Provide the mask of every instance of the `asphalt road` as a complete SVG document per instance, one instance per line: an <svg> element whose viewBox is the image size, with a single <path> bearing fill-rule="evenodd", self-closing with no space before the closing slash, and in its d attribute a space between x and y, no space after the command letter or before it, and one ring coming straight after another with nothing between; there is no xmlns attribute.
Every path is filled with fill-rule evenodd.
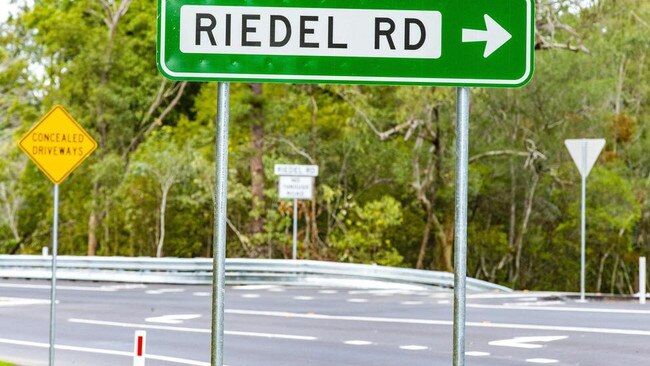
<svg viewBox="0 0 650 366"><path fill-rule="evenodd" d="M344 288L313 288L270 286L228 287L226 298L225 364L229 366L442 365L451 365L452 293L441 290L364 290ZM467 365L495 366L547 364L564 365L650 365L650 305L643 306L632 302L592 302L584 304L546 294L516 293L505 296L496 294L471 294L468 299L467 328ZM68 282L59 281L58 299L56 365L131 366L135 330L146 330L146 365L210 365L210 286L129 285ZM0 280L0 358L22 365L46 365L48 360L49 282Z"/></svg>

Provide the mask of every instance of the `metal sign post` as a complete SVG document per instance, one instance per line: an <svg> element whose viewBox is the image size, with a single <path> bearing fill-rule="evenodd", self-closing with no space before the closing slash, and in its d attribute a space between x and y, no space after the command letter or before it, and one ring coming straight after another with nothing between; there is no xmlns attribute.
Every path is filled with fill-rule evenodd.
<svg viewBox="0 0 650 366"><path fill-rule="evenodd" d="M293 214L292 259L297 260L297 227L298 205L298 199L312 199L313 195L314 177L318 176L319 168L317 165L298 165L276 164L274 167L274 173L279 176L279 199L293 199Z"/></svg>
<svg viewBox="0 0 650 366"><path fill-rule="evenodd" d="M218 82L217 111L217 134L215 155L216 167L216 185L214 203L214 227L213 250L213 280L211 338L211 366L223 366L224 321L225 299L225 261L226 247L227 203L228 149L229 98L229 82Z"/></svg>
<svg viewBox="0 0 650 366"><path fill-rule="evenodd" d="M59 185L54 183L54 189L53 194L54 198L53 209L53 219L52 242L51 276L50 322L49 345L49 365L54 366L55 348L56 303L56 272L57 264L58 242L58 217L59 195Z"/></svg>
<svg viewBox="0 0 650 366"><path fill-rule="evenodd" d="M52 242L51 281L49 345L49 366L54 365L56 324L56 277L58 246L58 231L59 185L97 148L97 144L91 136L70 115L62 106L55 105L46 115L42 117L18 143L20 148L40 169L50 180L54 184L53 191L53 219ZM42 251L46 254L47 250Z"/></svg>
<svg viewBox="0 0 650 366"><path fill-rule="evenodd" d="M297 198L294 198L293 207L293 226L292 247L292 259L295 260L297 259L297 226L298 206L298 202Z"/></svg>
<svg viewBox="0 0 650 366"><path fill-rule="evenodd" d="M467 246L467 203L468 181L468 147L470 92L469 88L457 88L456 142L456 177L454 239L454 305L453 350L453 366L465 366L465 331L466 297L466 268Z"/></svg>
<svg viewBox="0 0 650 366"><path fill-rule="evenodd" d="M605 143L605 139L567 139L565 144L581 175L581 251L580 260L581 264L580 275L580 298L579 302L585 302L585 273L586 223L586 178L597 159Z"/></svg>

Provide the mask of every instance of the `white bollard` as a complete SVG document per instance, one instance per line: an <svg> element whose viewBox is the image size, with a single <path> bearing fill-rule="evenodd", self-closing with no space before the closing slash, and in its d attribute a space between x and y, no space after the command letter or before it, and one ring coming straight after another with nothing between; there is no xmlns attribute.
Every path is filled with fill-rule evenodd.
<svg viewBox="0 0 650 366"><path fill-rule="evenodd" d="M145 359L146 335L146 331L139 330L135 331L134 344L134 349L133 366L145 366Z"/></svg>
<svg viewBox="0 0 650 366"><path fill-rule="evenodd" d="M45 246L46 247L42 247L42 256L48 256L49 254L49 247Z"/></svg>
<svg viewBox="0 0 650 366"><path fill-rule="evenodd" d="M644 257L640 257L639 260L639 303L641 304L645 304L646 302L646 258Z"/></svg>

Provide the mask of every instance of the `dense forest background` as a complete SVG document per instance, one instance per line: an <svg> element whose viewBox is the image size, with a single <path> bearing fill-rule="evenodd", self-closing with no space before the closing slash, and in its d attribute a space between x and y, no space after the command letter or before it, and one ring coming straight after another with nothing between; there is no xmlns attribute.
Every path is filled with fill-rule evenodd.
<svg viewBox="0 0 650 366"><path fill-rule="evenodd" d="M0 253L36 254L51 241L52 184L17 147L17 140L55 104L62 104L98 141L99 149L61 185L60 250L61 254L190 257L211 256L212 240L216 83L170 82L159 74L155 61L157 3L153 0L34 0L0 25ZM470 132L469 249L468 275L521 289L576 290L579 282L580 176L562 142L567 138L604 137L608 142L587 182L587 291L629 293L635 291L637 256L650 254L650 99L650 2L634 0L536 0L536 71L532 82L520 89L472 89ZM231 105L227 255L231 257L290 258L292 201L278 199L275 163L319 164L315 198L299 205L299 257L309 259L377 264L451 271L453 257L455 88L334 85L231 84Z"/></svg>

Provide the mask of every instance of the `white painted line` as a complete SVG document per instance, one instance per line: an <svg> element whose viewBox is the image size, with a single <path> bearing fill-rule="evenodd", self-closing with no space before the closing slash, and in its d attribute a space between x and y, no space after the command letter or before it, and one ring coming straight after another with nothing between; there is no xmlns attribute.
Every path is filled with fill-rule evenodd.
<svg viewBox="0 0 650 366"><path fill-rule="evenodd" d="M207 297L211 295L211 293L209 292L193 292L192 294L193 296L202 297Z"/></svg>
<svg viewBox="0 0 650 366"><path fill-rule="evenodd" d="M545 343L554 341L561 340L568 338L568 336L533 336L529 337L516 337L511 339L507 339L492 341L487 344L493 346L497 346L519 348L532 349L541 348L544 346L539 344L533 344L536 343L541 342Z"/></svg>
<svg viewBox="0 0 650 366"><path fill-rule="evenodd" d="M164 289L153 290L149 290L144 293L155 295L169 293L180 293L185 292L185 289L168 288L164 288Z"/></svg>
<svg viewBox="0 0 650 366"><path fill-rule="evenodd" d="M315 299L311 296L294 296L293 299L303 301L309 301Z"/></svg>
<svg viewBox="0 0 650 366"><path fill-rule="evenodd" d="M556 300L554 301L544 301L526 302L504 303L503 306L533 306L537 307L551 305L562 305L566 303L563 301Z"/></svg>
<svg viewBox="0 0 650 366"><path fill-rule="evenodd" d="M440 300L436 302L439 304L448 304L451 302L448 300Z"/></svg>
<svg viewBox="0 0 650 366"><path fill-rule="evenodd" d="M94 348L62 345L56 344L55 349L59 350L88 353L113 355L118 356L133 357L133 352L122 351ZM193 360L151 354L147 354L147 358L181 364L201 366L210 366L210 363ZM49 348L49 344L45 343L8 339L0 338L0 343L21 346L43 348Z"/></svg>
<svg viewBox="0 0 650 366"><path fill-rule="evenodd" d="M35 305L43 305L50 304L50 300L43 299L23 298L4 297L0 297L0 307L18 306Z"/></svg>
<svg viewBox="0 0 650 366"><path fill-rule="evenodd" d="M372 342L360 340L351 340L343 342L348 345L360 346L367 345L371 345L372 343Z"/></svg>
<svg viewBox="0 0 650 366"><path fill-rule="evenodd" d="M347 302L356 303L365 303L369 301L367 299L357 298L350 298L352 299L348 299Z"/></svg>
<svg viewBox="0 0 650 366"><path fill-rule="evenodd" d="M118 290L109 286L92 287L90 286L75 286L57 285L57 290L65 290L82 291L105 292L114 292ZM35 289L50 290L52 286L48 285L22 284L13 284L10 283L6 284L0 284L0 288L12 288Z"/></svg>
<svg viewBox="0 0 650 366"><path fill-rule="evenodd" d="M490 354L489 352L473 351L469 351L464 353L466 354L464 355L475 357L482 357L489 356Z"/></svg>
<svg viewBox="0 0 650 366"><path fill-rule="evenodd" d="M406 305L420 305L424 303L421 301L403 301L399 304Z"/></svg>
<svg viewBox="0 0 650 366"><path fill-rule="evenodd" d="M243 298L258 298L261 296L258 294L244 294L240 296Z"/></svg>
<svg viewBox="0 0 650 366"><path fill-rule="evenodd" d="M430 347L425 346L415 345L405 345L399 347L400 349L414 351L426 350Z"/></svg>
<svg viewBox="0 0 650 366"><path fill-rule="evenodd" d="M238 286L232 286L231 289L236 290L248 290L255 291L264 290L268 290L278 287L274 285L240 285Z"/></svg>
<svg viewBox="0 0 650 366"><path fill-rule="evenodd" d="M370 317L330 315L271 311L261 311L237 309L226 309L225 312L230 314L245 315L264 316L288 318L296 318L320 320L329 320L352 321L407 324L432 325L448 326L453 325L453 321L406 318ZM467 322L466 326L470 327L487 328L514 329L559 331L568 332L631 335L650 336L650 330L627 329L560 326L529 324L499 323L483 322Z"/></svg>
<svg viewBox="0 0 650 366"><path fill-rule="evenodd" d="M274 288L270 288L266 291L273 292L285 292L285 289L280 287L276 287Z"/></svg>
<svg viewBox="0 0 650 366"><path fill-rule="evenodd" d="M144 324L115 322L84 319L71 318L67 321L74 323L97 325L121 327L125 328L148 329L166 330L171 331L198 333L211 333L211 329L194 328ZM225 334L230 335L269 338L300 340L304 340L309 341L318 339L316 337L296 335L254 332L234 331L227 331L226 329Z"/></svg>
<svg viewBox="0 0 650 366"><path fill-rule="evenodd" d="M323 294L336 294L339 292L336 290L321 290L319 291L318 292L318 293Z"/></svg>
<svg viewBox="0 0 650 366"><path fill-rule="evenodd" d="M150 317L145 319L145 322L149 322L167 324L182 324L185 320L189 320L199 318L202 316L199 314L176 314L174 315L166 315L155 317Z"/></svg>
<svg viewBox="0 0 650 366"><path fill-rule="evenodd" d="M534 358L530 359L526 359L526 362L532 363L543 364L547 364L558 363L559 361L554 359L538 358Z"/></svg>
<svg viewBox="0 0 650 366"><path fill-rule="evenodd" d="M523 302L529 301L527 302L537 301L538 299L538 297L526 297L522 298L519 298L518 301L525 301Z"/></svg>
<svg viewBox="0 0 650 366"><path fill-rule="evenodd" d="M474 308L496 309L501 310L520 310L543 311L575 312L596 313L632 314L650 314L650 310L630 309L597 308L564 307L535 307L511 305L507 306L501 305L473 304L467 304L467 307Z"/></svg>

